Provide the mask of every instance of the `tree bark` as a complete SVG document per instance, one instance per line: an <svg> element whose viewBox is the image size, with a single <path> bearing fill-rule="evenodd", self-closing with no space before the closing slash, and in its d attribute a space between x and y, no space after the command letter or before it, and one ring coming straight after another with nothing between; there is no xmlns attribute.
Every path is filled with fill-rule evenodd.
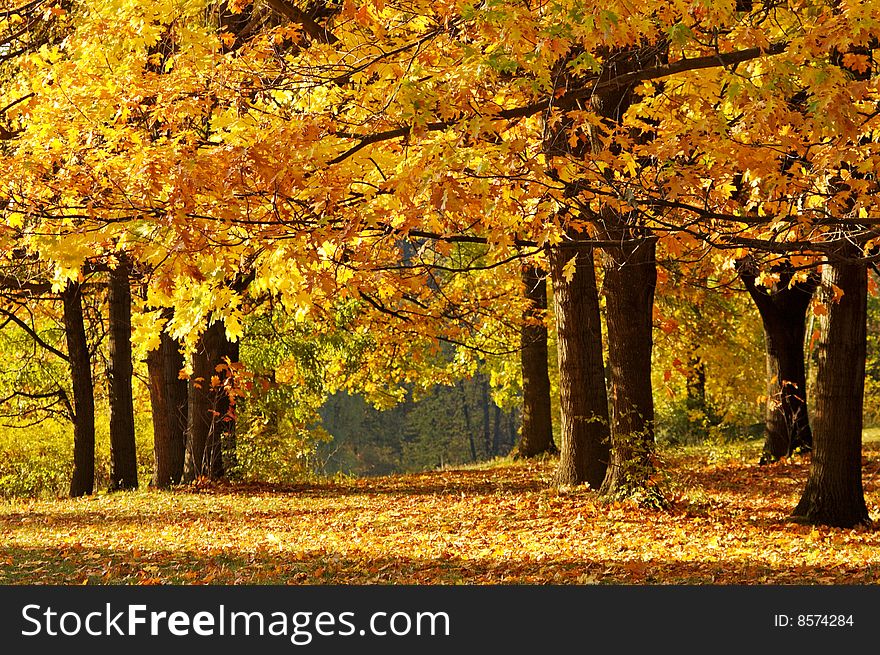
<svg viewBox="0 0 880 655"><path fill-rule="evenodd" d="M520 352L522 372L522 434L515 454L516 458L530 458L546 453L557 453L552 434L552 417L548 363L548 335L543 316L547 308L547 297L546 280L535 267L527 265L522 268L522 278L526 297L530 304L524 312Z"/></svg>
<svg viewBox="0 0 880 655"><path fill-rule="evenodd" d="M498 405L494 405L493 431L492 442L492 454L494 458L501 454L501 427L503 415L501 409Z"/></svg>
<svg viewBox="0 0 880 655"><path fill-rule="evenodd" d="M108 371L109 382L110 430L110 448L111 462L109 491L137 489L138 485L132 382L133 370L131 340L131 293L129 275L130 266L126 257L120 254L118 266L110 271L108 295L109 315L109 337L110 363Z"/></svg>
<svg viewBox="0 0 880 655"><path fill-rule="evenodd" d="M198 341L192 361L192 372L188 387L187 420L187 441L184 476L185 481L190 482L200 477L218 479L224 476L222 449L223 434L228 430L232 419L228 393L224 383L228 377L228 371L223 371L223 359L229 355L230 349L225 333L225 327L222 321L217 321L206 329Z"/></svg>
<svg viewBox="0 0 880 655"><path fill-rule="evenodd" d="M646 237L631 245L605 249L604 264L604 282L609 349L612 406L611 461L600 494L613 498L648 495L648 500L661 501L651 483L654 466L654 410L651 377L653 306L657 277L655 254L656 238ZM628 228L619 235L632 240L637 234Z"/></svg>
<svg viewBox="0 0 880 655"><path fill-rule="evenodd" d="M94 490L95 462L95 415L94 394L90 356L85 330L81 286L76 282L71 281L61 295L63 306L63 316L74 399L74 465L70 488L70 497L76 497L92 494Z"/></svg>
<svg viewBox="0 0 880 655"><path fill-rule="evenodd" d="M688 358L686 372L686 397L685 406L688 413L687 417L689 437L693 442L700 442L708 436L707 423L709 412L706 394L706 377L704 361L693 351Z"/></svg>
<svg viewBox="0 0 880 655"><path fill-rule="evenodd" d="M862 483L861 447L866 347L867 274L865 264L841 262L823 265L821 297L827 312L819 317L820 329L816 389L813 451L809 476L801 499L792 516L807 523L849 528L869 521ZM834 302L835 288L844 291L838 302Z"/></svg>
<svg viewBox="0 0 880 655"><path fill-rule="evenodd" d="M599 305L592 248L580 247L573 249L551 248L550 259L556 316L561 416L560 456L556 482L561 485L574 485L586 483L597 490L604 479L609 459L609 432L607 391L605 385ZM565 267L572 257L576 257L573 275L567 280Z"/></svg>
<svg viewBox="0 0 880 655"><path fill-rule="evenodd" d="M186 448L187 407L188 388L186 379L180 379L180 372L184 366L184 360L178 344L170 335L163 331L160 338L160 347L147 354L147 363L150 387L150 394L154 435L154 467L153 485L158 488L166 488L182 481Z"/></svg>
<svg viewBox="0 0 880 655"><path fill-rule="evenodd" d="M739 264L739 274L757 307L762 320L765 340L767 395L765 414L765 441L761 463L771 462L811 448L813 439L808 416L804 346L807 312L819 279L812 276L806 281L791 285L793 271L789 268L778 267L773 271L781 277L770 290L756 285L756 266L749 260Z"/></svg>
<svg viewBox="0 0 880 655"><path fill-rule="evenodd" d="M236 415L237 409L233 400L228 393L224 393L220 400L225 418L221 423L221 442L223 467L226 475L238 467L237 452L237 424ZM221 345L221 360L228 360L230 365L236 365L240 360L240 341L230 341L223 331ZM234 377L234 370L226 368L225 377Z"/></svg>
<svg viewBox="0 0 880 655"><path fill-rule="evenodd" d="M608 333L612 414L610 463L600 489L601 496L624 497L635 496L652 503L663 502L656 488L651 486L654 463L653 398L651 384L651 363L654 292L657 278L655 257L656 240L647 229L641 228L639 216L620 213L613 205L584 213L584 218L592 221L606 239L621 241L621 246L606 248L604 259L606 314ZM590 102L603 123L590 129L585 145L594 153L607 150L615 155L614 131L621 126L624 115L638 97L633 86L610 87L591 96ZM617 75L665 63L668 59L668 43L661 41L655 44L612 50L605 59L601 75ZM627 131L634 142L646 143L653 137L651 132L632 128Z"/></svg>
<svg viewBox="0 0 880 655"><path fill-rule="evenodd" d="M483 443L484 447L485 458L490 459L492 455L491 426L490 409L490 404L489 383L485 376L482 376L480 380L480 396L482 415Z"/></svg>
<svg viewBox="0 0 880 655"><path fill-rule="evenodd" d="M478 459L470 413L468 404L468 400L464 384L459 384L458 388L461 396L463 416L465 423L465 429L468 437L471 459L472 463L476 463Z"/></svg>

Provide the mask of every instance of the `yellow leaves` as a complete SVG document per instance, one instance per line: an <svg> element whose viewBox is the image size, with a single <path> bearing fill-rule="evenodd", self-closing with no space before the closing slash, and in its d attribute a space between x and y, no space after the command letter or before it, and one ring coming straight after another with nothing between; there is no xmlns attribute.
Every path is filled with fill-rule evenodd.
<svg viewBox="0 0 880 655"><path fill-rule="evenodd" d="M773 289L780 279L780 274L767 271L761 271L758 275L756 281L758 285L762 286L766 289Z"/></svg>
<svg viewBox="0 0 880 655"><path fill-rule="evenodd" d="M228 4L230 11L235 14L240 14L244 12L247 7L251 6L254 0L230 0Z"/></svg>
<svg viewBox="0 0 880 655"><path fill-rule="evenodd" d="M160 335L165 326L167 319L161 317L160 312L145 311L143 307L134 307L132 313L131 319L132 329L132 341L139 353L143 357L149 352L158 348L160 344Z"/></svg>
<svg viewBox="0 0 880 655"><path fill-rule="evenodd" d="M12 228L21 228L24 223L24 219L23 215L19 212L14 211L10 212L4 212L6 225Z"/></svg>
<svg viewBox="0 0 880 655"><path fill-rule="evenodd" d="M184 489L99 495L89 501L33 500L0 504L0 524L8 555L0 561L0 583L64 582L214 584L322 582L326 583L493 584L694 583L751 584L758 580L774 583L877 583L880 537L875 530L850 531L797 525L785 520L807 475L808 463L799 460L757 467L760 444L669 449L670 471L679 492L669 512L647 511L627 503L604 504L589 490L561 494L552 489L553 462L513 464L301 485L301 493L281 493L272 485L212 485L206 482ZM869 446L867 467L877 466L877 449ZM83 516L103 522L100 531Z"/></svg>
<svg viewBox="0 0 880 655"><path fill-rule="evenodd" d="M578 255L574 254L563 266L562 271L563 278L570 283L573 279L576 272L577 261Z"/></svg>
<svg viewBox="0 0 880 655"><path fill-rule="evenodd" d="M630 178L636 178L638 174L638 166L635 157L629 152L623 152L618 156L618 160L622 163L624 172L625 170Z"/></svg>
<svg viewBox="0 0 880 655"><path fill-rule="evenodd" d="M863 54L845 53L842 58L843 67L858 73L865 73L872 69L872 63L868 56Z"/></svg>

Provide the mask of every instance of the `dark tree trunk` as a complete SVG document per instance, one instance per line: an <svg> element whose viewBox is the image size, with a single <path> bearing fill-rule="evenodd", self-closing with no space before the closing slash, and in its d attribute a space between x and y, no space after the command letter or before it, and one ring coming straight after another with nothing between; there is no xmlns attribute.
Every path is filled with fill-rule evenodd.
<svg viewBox="0 0 880 655"><path fill-rule="evenodd" d="M237 451L237 434L236 407L229 394L225 394L219 399L226 419L221 422L221 440L223 464L224 470L228 473L235 470L238 466ZM228 362L231 367L239 362L240 352L240 341L229 341L224 332L223 336L221 357ZM234 377L235 372L230 368L225 371L225 375Z"/></svg>
<svg viewBox="0 0 880 655"><path fill-rule="evenodd" d="M867 275L865 266L857 263L827 263L823 266L821 296L828 313L819 317L820 327L816 389L813 451L809 476L801 499L793 513L794 517L809 523L849 528L869 521L862 485L861 449L866 346ZM834 302L834 287L844 292L838 302Z"/></svg>
<svg viewBox="0 0 880 655"><path fill-rule="evenodd" d="M492 456L499 456L501 453L501 427L503 415L501 408L495 404L494 409L492 447Z"/></svg>
<svg viewBox="0 0 880 655"><path fill-rule="evenodd" d="M223 434L228 431L231 420L229 397L225 382L229 376L223 365L230 350L223 322L217 321L207 328L198 341L192 361L192 372L188 387L187 420L187 445L185 459L184 480L189 482L201 477L218 479L224 476L222 449Z"/></svg>
<svg viewBox="0 0 880 655"><path fill-rule="evenodd" d="M599 488L605 476L609 458L609 432L607 391L605 386L599 304L592 247L564 248L552 248L550 254L550 262L556 313L561 417L560 454L557 483L561 485L574 485L587 483L594 488ZM574 270L566 271L565 265L576 255ZM566 272L573 274L566 280Z"/></svg>
<svg viewBox="0 0 880 655"><path fill-rule="evenodd" d="M807 313L818 279L812 276L806 281L791 285L793 271L789 268L778 267L773 271L781 277L772 289L766 289L756 284L757 271L753 261L745 260L739 264L739 274L759 311L764 329L766 358L767 401L765 412L765 442L761 463L771 462L799 451L809 450L813 443L807 408L806 377L804 346Z"/></svg>
<svg viewBox="0 0 880 655"><path fill-rule="evenodd" d="M491 429L490 406L490 401L489 384L485 377L480 380L481 407L482 413L483 442L485 455L486 459L491 458L492 452Z"/></svg>
<svg viewBox="0 0 880 655"><path fill-rule="evenodd" d="M601 489L601 494L613 498L647 495L650 501L660 500L651 486L651 477L654 471L654 412L651 377L653 306L657 275L655 256L656 239L649 237L637 240L633 245L605 249L604 278L611 386L612 422L611 462ZM619 236L633 240L637 235L632 230L625 230Z"/></svg>
<svg viewBox="0 0 880 655"><path fill-rule="evenodd" d="M70 488L71 498L94 493L95 462L95 415L94 394L90 356L85 330L81 288L78 283L71 281L61 295L63 303L63 315L74 400L74 466Z"/></svg>
<svg viewBox="0 0 880 655"><path fill-rule="evenodd" d="M459 387L462 403L462 409L465 422L465 428L468 438L472 463L476 463L478 459L469 407L464 384L460 384Z"/></svg>
<svg viewBox="0 0 880 655"><path fill-rule="evenodd" d="M545 453L557 452L553 439L549 372L548 367L548 332L543 317L547 307L547 297L546 280L535 267L526 265L522 270L522 278L526 297L530 304L523 316L524 323L521 332L522 402L522 434L515 454L516 458L530 458Z"/></svg>
<svg viewBox="0 0 880 655"><path fill-rule="evenodd" d="M694 442L701 442L708 436L707 425L709 410L706 397L706 381L705 366L701 356L692 352L687 361L686 378L686 404L689 438Z"/></svg>
<svg viewBox="0 0 880 655"><path fill-rule="evenodd" d="M118 266L110 272L108 296L109 314L109 337L110 363L109 368L110 444L111 464L109 490L130 490L138 487L132 383L133 370L131 340L131 293L129 277L129 264L125 255L120 255Z"/></svg>
<svg viewBox="0 0 880 655"><path fill-rule="evenodd" d="M180 378L180 372L184 366L184 360L177 341L163 331L160 338L160 347L147 354L154 437L154 468L153 485L159 488L165 488L181 482L183 478L186 443L187 409L188 384L186 380Z"/></svg>

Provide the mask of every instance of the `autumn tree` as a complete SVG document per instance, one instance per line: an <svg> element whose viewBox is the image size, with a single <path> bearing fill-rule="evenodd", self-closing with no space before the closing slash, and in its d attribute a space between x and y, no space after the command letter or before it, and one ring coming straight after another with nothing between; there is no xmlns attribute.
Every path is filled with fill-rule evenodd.
<svg viewBox="0 0 880 655"><path fill-rule="evenodd" d="M807 402L807 387L804 352L807 313L818 281L813 274L802 282L794 281L791 266L779 265L773 276L778 278L767 288L757 282L757 271L754 263L740 262L739 275L760 313L764 329L767 389L764 450L761 462L771 462L811 448L812 441Z"/></svg>
<svg viewBox="0 0 880 655"><path fill-rule="evenodd" d="M866 314L867 280L866 266L861 262L843 260L827 262L823 267L821 297L827 304L827 312L820 316L819 361L816 384L815 423L815 443L808 480L802 496L793 513L793 517L812 523L848 527L869 522L869 517L863 493L861 448L866 340Z"/></svg>

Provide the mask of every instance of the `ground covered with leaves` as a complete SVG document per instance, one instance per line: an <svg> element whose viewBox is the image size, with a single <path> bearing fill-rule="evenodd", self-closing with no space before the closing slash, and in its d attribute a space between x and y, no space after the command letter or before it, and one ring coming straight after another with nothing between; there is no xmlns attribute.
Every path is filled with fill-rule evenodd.
<svg viewBox="0 0 880 655"><path fill-rule="evenodd" d="M106 494L75 500L2 502L0 510L0 583L129 584L253 583L292 584L360 583L529 583L699 583L872 583L880 580L880 530L814 528L787 521L807 474L807 459L758 467L756 445L751 446L677 449L663 453L667 478L662 483L671 501L669 510L650 510L627 504L605 504L588 491L559 491L550 485L554 463L501 463L486 468L435 472L286 488L215 486L171 491ZM864 462L866 494L872 517L880 518L880 444L868 444Z"/></svg>

